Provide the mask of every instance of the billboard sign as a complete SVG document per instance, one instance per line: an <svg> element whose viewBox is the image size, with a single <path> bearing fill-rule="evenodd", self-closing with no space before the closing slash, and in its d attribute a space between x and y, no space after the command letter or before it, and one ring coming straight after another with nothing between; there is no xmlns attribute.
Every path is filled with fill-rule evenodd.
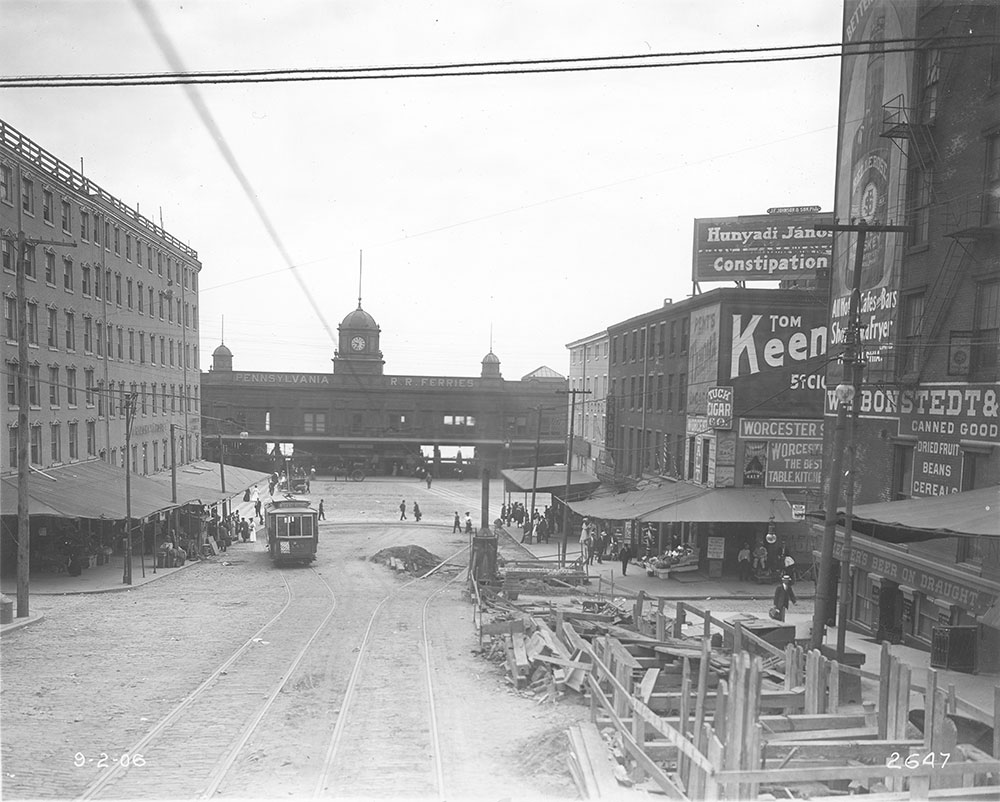
<svg viewBox="0 0 1000 802"><path fill-rule="evenodd" d="M815 278L818 271L830 268L833 233L829 227L834 220L830 213L809 213L801 215L764 215L698 219L694 221L693 281L750 281Z"/></svg>
<svg viewBox="0 0 1000 802"><path fill-rule="evenodd" d="M733 387L710 387L707 394L707 418L709 428L731 430L733 423Z"/></svg>

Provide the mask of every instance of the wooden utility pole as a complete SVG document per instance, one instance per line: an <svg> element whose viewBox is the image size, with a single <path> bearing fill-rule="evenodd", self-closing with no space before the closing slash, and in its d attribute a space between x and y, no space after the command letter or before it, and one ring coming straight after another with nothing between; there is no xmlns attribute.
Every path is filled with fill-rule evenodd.
<svg viewBox="0 0 1000 802"><path fill-rule="evenodd" d="M135 413L136 399L136 394L132 392L126 392L123 398L126 415L125 441L126 457L126 516L125 527L126 531L123 579L124 584L132 585L132 532L131 499L131 431Z"/></svg>
<svg viewBox="0 0 1000 802"><path fill-rule="evenodd" d="M819 648L822 644L826 626L833 608L834 549L846 437L848 404L855 409L860 403L862 375L859 320L862 264L866 232L910 232L910 226L871 225L863 222L849 224L834 224L827 227L834 231L858 232L843 358L845 380L837 389L837 415L831 459L819 575L817 582L811 641L811 648ZM841 594L843 598L850 564L850 533L846 532L841 564ZM847 614L848 607L841 597L841 617ZM853 450L855 433L852 426L851 445ZM838 636L838 648L841 640Z"/></svg>
<svg viewBox="0 0 1000 802"><path fill-rule="evenodd" d="M537 482L539 459L542 415L542 406L539 405L536 409L537 419L536 438L534 454L534 464L532 490L529 521L533 522L534 517L537 489Z"/></svg>
<svg viewBox="0 0 1000 802"><path fill-rule="evenodd" d="M571 396L570 424L567 448L567 466L563 514L562 539L560 553L560 564L564 565L566 561L569 530L570 515L569 500L571 480L573 447L576 399L576 395L589 395L591 391L583 389L572 389L565 391L558 390L558 394Z"/></svg>

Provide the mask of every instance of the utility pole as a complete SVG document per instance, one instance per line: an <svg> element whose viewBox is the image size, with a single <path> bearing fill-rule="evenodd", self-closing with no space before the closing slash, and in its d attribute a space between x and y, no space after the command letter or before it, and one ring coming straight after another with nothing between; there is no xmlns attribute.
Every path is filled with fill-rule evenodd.
<svg viewBox="0 0 1000 802"><path fill-rule="evenodd" d="M30 516L29 483L30 479L29 426L30 392L29 386L28 343L28 314L26 288L26 254L28 246L33 249L38 245L56 245L76 248L76 241L50 240L26 237L23 228L23 196L24 187L20 165L16 170L17 236L4 235L3 238L15 243L16 251L15 260L16 264L15 287L17 316L18 362L16 382L18 405L17 439L16 443L18 475L17 496L17 618L29 617L30 531Z"/></svg>
<svg viewBox="0 0 1000 802"><path fill-rule="evenodd" d="M816 591L811 642L811 648L820 648L833 605L834 550L843 465L843 456L846 438L848 403L851 404L855 421L860 400L861 374L859 341L860 337L859 319L862 265L866 232L910 232L910 226L871 225L863 222L848 224L833 224L827 228L836 231L857 232L854 266L843 357L845 380L837 389L837 415L831 461L819 574ZM841 560L841 595L844 596L845 580L849 574L850 558L850 536L847 532ZM841 597L841 616L846 614L845 599ZM850 448L854 448L854 432L852 427ZM841 641L838 631L838 649Z"/></svg>
<svg viewBox="0 0 1000 802"><path fill-rule="evenodd" d="M126 459L126 520L125 525L126 529L123 583L132 585L132 539L131 502L131 431L135 412L136 394L132 392L126 392L123 399L126 415L125 439Z"/></svg>
<svg viewBox="0 0 1000 802"><path fill-rule="evenodd" d="M560 564L564 565L566 561L569 530L570 512L568 500L570 494L575 413L576 395L589 395L591 391L584 389L571 389L565 391L557 390L556 393L562 395L571 395L570 425L567 448L567 466L563 514L562 539L560 553Z"/></svg>
<svg viewBox="0 0 1000 802"><path fill-rule="evenodd" d="M226 493L224 463L224 445L221 433L218 435L219 453L220 470L221 492ZM290 478L290 473L289 475L289 483L288 488L291 489Z"/></svg>
<svg viewBox="0 0 1000 802"><path fill-rule="evenodd" d="M536 441L535 443L534 460L533 481L529 521L534 522L535 505L536 499L539 456L541 431L542 413L542 406L539 405L536 409L537 417Z"/></svg>

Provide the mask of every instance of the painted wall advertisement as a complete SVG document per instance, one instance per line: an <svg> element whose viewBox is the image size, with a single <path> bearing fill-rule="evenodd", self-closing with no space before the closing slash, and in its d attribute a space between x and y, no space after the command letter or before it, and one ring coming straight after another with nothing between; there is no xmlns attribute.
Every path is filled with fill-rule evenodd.
<svg viewBox="0 0 1000 802"><path fill-rule="evenodd" d="M911 99L912 52L886 52L884 42L911 39L915 34L915 13L918 5L907 0L846 0L844 7L844 47L841 61L840 148L838 152L834 217L840 220L862 220L874 226L900 222L905 206L905 162L902 152L888 139L881 136L884 116L883 104L898 96ZM860 332L867 358L867 379L872 383L893 377L892 352L895 339L899 283L897 251L904 233L867 231L861 263ZM856 232L837 232L834 236L830 333L831 351L843 346L848 321ZM828 374L828 385L835 386L843 376L843 364L832 362Z"/></svg>
<svg viewBox="0 0 1000 802"><path fill-rule="evenodd" d="M719 352L719 332L721 311L719 306L715 305L693 311L690 316L689 369L687 396L687 408L690 414L706 415L708 388L715 383L718 372Z"/></svg>
<svg viewBox="0 0 1000 802"><path fill-rule="evenodd" d="M822 481L823 420L817 419L763 419L741 418L739 430L741 439L757 442L753 449L754 456L763 452L760 469L763 474L763 483L766 487L787 489L798 488L820 488Z"/></svg>
<svg viewBox="0 0 1000 802"><path fill-rule="evenodd" d="M805 214L776 214L707 219L695 219L694 227L693 281L746 281L815 278L818 271L831 268L832 231L828 227L834 218L831 213L809 213Z"/></svg>
<svg viewBox="0 0 1000 802"><path fill-rule="evenodd" d="M825 383L825 357L827 350L827 309L822 305L776 308L775 304L748 301L737 304L727 304L723 314L718 384L734 387L734 415L738 417L748 412L758 416L778 415L812 417L822 414Z"/></svg>
<svg viewBox="0 0 1000 802"><path fill-rule="evenodd" d="M726 430L732 429L733 423L733 387L708 387L707 398L707 424L710 428Z"/></svg>
<svg viewBox="0 0 1000 802"><path fill-rule="evenodd" d="M998 412L1000 384L928 384L916 390L901 393L899 399L899 435L904 438L915 438L914 445L911 494L916 497L936 496L959 492L962 487L963 445L981 443L983 447L993 447L1000 439L1000 418Z"/></svg>

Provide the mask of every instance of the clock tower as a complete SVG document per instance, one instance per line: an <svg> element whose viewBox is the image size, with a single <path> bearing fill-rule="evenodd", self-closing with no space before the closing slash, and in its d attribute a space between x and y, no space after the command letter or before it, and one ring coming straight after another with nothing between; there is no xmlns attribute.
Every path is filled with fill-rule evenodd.
<svg viewBox="0 0 1000 802"><path fill-rule="evenodd" d="M334 374L365 375L382 375L384 363L379 345L380 328L372 317L362 309L359 298L359 306L347 315L338 327L339 337L338 347L333 360Z"/></svg>

